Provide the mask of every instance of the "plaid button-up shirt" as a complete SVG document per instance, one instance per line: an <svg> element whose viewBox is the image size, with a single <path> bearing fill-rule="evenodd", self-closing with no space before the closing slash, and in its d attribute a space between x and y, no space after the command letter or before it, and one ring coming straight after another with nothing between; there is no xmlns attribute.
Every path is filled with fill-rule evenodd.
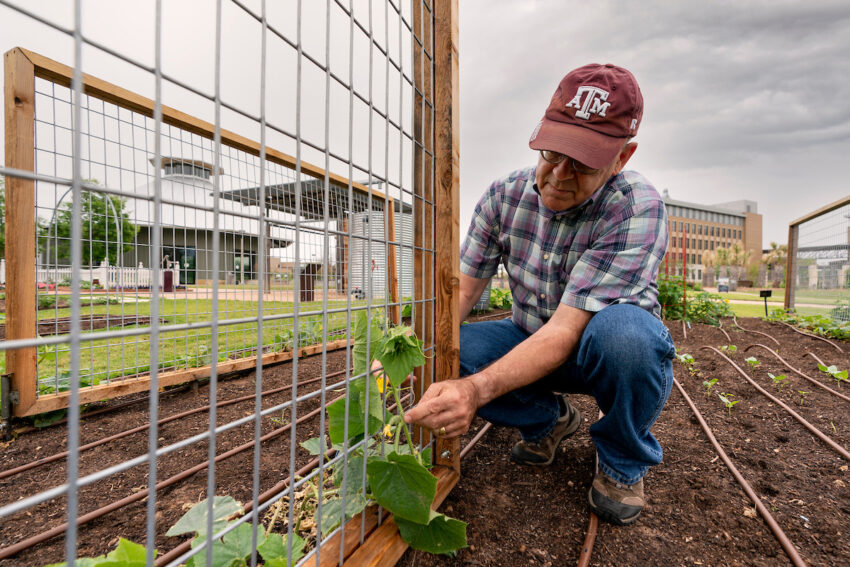
<svg viewBox="0 0 850 567"><path fill-rule="evenodd" d="M493 183L476 206L468 234L461 251L461 270L471 277L488 279L495 275L500 261L506 269L513 297L513 322L532 334L550 319L560 303L595 313L613 303L628 303L637 305L658 317L660 313L656 275L667 248L668 238L665 206L657 191L644 177L634 171L626 171L614 176L581 205L565 211L551 211L543 205L536 188L534 167L517 171Z"/></svg>

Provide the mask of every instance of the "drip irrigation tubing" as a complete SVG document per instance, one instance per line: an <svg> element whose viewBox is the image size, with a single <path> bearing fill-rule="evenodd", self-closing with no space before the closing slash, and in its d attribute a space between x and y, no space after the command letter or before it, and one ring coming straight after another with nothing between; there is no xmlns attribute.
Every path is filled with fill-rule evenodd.
<svg viewBox="0 0 850 567"><path fill-rule="evenodd" d="M747 352L750 348L758 346L767 350L789 369L803 378L822 389L823 389L836 396L850 402L850 397L847 396L830 388L819 381L810 377L792 366L777 353L765 345L759 344L753 344L744 348L744 352ZM808 352L804 354L812 354Z"/></svg>
<svg viewBox="0 0 850 567"><path fill-rule="evenodd" d="M0 560L13 556L22 551L67 531L68 523L64 523L58 526L0 550ZM78 527L86 524L111 512L147 497L150 489L146 488L131 495L78 517L76 523ZM174 475L156 484L153 490L157 492L191 476L209 466L211 461L207 460L201 463ZM253 440L215 457L213 462L217 463L253 447L255 443ZM295 424L303 423L322 412L326 407L339 399L344 399L343 395L327 403L324 407L320 407L297 419ZM293 424L290 423L283 427L273 430L260 438L261 442L277 437L290 430Z"/></svg>
<svg viewBox="0 0 850 567"><path fill-rule="evenodd" d="M492 426L493 423L487 422L469 442L465 446L460 453L460 459L466 458L466 456L474 447Z"/></svg>
<svg viewBox="0 0 850 567"><path fill-rule="evenodd" d="M826 338L813 334L804 332L798 329L794 326L787 323L780 321L776 321L779 323L788 327L799 334L825 342L829 344L835 348L842 353L844 352L838 345Z"/></svg>
<svg viewBox="0 0 850 567"><path fill-rule="evenodd" d="M588 567L592 556L593 547L595 542L599 523L598 516L590 509L589 514L588 526L577 564L577 567ZM598 452L595 452L594 469L594 476L598 475ZM604 418L604 413L600 410L598 414L598 419Z"/></svg>
<svg viewBox="0 0 850 567"><path fill-rule="evenodd" d="M0 472L0 480L64 458L69 454L65 451L30 462L12 469ZM98 440L79 447L78 454L109 442L137 433L145 431L151 427L149 423ZM209 410L211 405L206 405L170 416L157 422L158 427L163 425L191 415ZM216 403L217 408L223 407L242 402L256 399L255 393L237 398ZM292 384L262 392L260 396L272 395L290 389ZM299 382L299 386L313 383L323 380L319 377L302 382ZM329 374L325 378L344 374L345 370Z"/></svg>
<svg viewBox="0 0 850 567"><path fill-rule="evenodd" d="M761 393L769 399L783 408L807 429L847 460L850 461L850 453L792 409L786 404L766 391L746 374L737 364L713 347L705 346L701 350L711 350L720 356L728 362L752 385Z"/></svg>
<svg viewBox="0 0 850 567"><path fill-rule="evenodd" d="M722 323L723 322L718 319L718 329L724 334L727 339L728 343L726 344L731 344L732 342L731 336L722 328Z"/></svg>
<svg viewBox="0 0 850 567"><path fill-rule="evenodd" d="M674 377L674 383L682 395L699 422L702 428L708 437L716 452L750 499L775 536L793 564L799 567L805 567L806 563L799 554L793 544L767 509L750 485L735 466L715 437L710 427L692 401L679 382Z"/></svg>
<svg viewBox="0 0 850 567"><path fill-rule="evenodd" d="M682 322L683 338L683 340L687 340L687 334L686 323L683 318Z"/></svg>
<svg viewBox="0 0 850 567"><path fill-rule="evenodd" d="M781 346L779 341L770 335L766 333L758 331L745 329L739 325L735 317L733 317L733 321L736 327L737 327L743 331L750 333L758 334L766 337L775 342L777 346Z"/></svg>
<svg viewBox="0 0 850 567"><path fill-rule="evenodd" d="M803 357L807 356L807 355L812 357L813 358L821 365L827 367L829 366L821 360L813 353L809 351L807 351L807 352L803 354Z"/></svg>

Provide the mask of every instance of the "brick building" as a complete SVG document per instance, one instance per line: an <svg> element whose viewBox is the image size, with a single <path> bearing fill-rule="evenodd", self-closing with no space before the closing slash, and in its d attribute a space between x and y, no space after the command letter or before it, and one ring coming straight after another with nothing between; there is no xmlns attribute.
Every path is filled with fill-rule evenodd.
<svg viewBox="0 0 850 567"><path fill-rule="evenodd" d="M748 200L742 200L711 205L705 205L671 199L668 192L664 189L663 198L667 209L670 238L667 255L668 270L674 274L681 274L683 261L686 260L689 281L701 281L705 267L702 263L703 251L713 251L718 248L730 248L738 242L745 250L751 251L749 266L760 264L762 250L762 215L757 212L757 202Z"/></svg>

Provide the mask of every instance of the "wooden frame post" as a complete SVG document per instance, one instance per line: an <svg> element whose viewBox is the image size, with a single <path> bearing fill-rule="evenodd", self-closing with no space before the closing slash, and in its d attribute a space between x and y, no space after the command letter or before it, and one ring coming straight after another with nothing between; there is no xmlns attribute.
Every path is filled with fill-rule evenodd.
<svg viewBox="0 0 850 567"><path fill-rule="evenodd" d="M391 303L389 310L389 319L394 324L400 324L399 291L396 244L395 213L395 203L394 199L387 197L385 201L385 235L387 243L387 280Z"/></svg>
<svg viewBox="0 0 850 567"><path fill-rule="evenodd" d="M436 286L435 359L437 381L459 378L459 255L460 247L459 224L459 112L458 21L458 0L436 0L434 4L435 74L434 128L436 136L435 153L435 182L434 205L436 212L436 267L435 282ZM438 438L436 442L435 463L460 472L459 438L449 440Z"/></svg>
<svg viewBox="0 0 850 567"><path fill-rule="evenodd" d="M33 181L7 176L5 180L6 202L6 264L6 340L36 339L37 312L36 299L35 185ZM35 70L32 62L21 49L15 48L4 55L5 161L7 167L34 172L34 88ZM13 415L18 416L25 415L28 409L36 403L37 387L37 349L33 347L6 350L6 372L11 375L11 389L16 395L13 399Z"/></svg>

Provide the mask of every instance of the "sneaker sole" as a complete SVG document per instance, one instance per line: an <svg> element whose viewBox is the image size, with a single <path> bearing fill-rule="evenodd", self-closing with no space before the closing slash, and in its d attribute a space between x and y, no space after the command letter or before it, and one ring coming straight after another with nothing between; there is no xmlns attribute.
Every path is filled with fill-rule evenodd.
<svg viewBox="0 0 850 567"><path fill-rule="evenodd" d="M581 424L581 413L577 408L573 407L575 414L575 418L570 423L562 436L555 445L555 449L551 457L548 461L535 462L518 459L512 453L510 456L510 460L518 464L532 466L546 466L551 465L554 460L557 453L557 449L562 441L568 438L577 432Z"/></svg>
<svg viewBox="0 0 850 567"><path fill-rule="evenodd" d="M593 489L588 491L588 500L591 510L601 519L611 524L622 526L627 526L637 521L642 513L642 509L632 516L625 518L621 518L615 515L613 512L597 507L593 500Z"/></svg>

